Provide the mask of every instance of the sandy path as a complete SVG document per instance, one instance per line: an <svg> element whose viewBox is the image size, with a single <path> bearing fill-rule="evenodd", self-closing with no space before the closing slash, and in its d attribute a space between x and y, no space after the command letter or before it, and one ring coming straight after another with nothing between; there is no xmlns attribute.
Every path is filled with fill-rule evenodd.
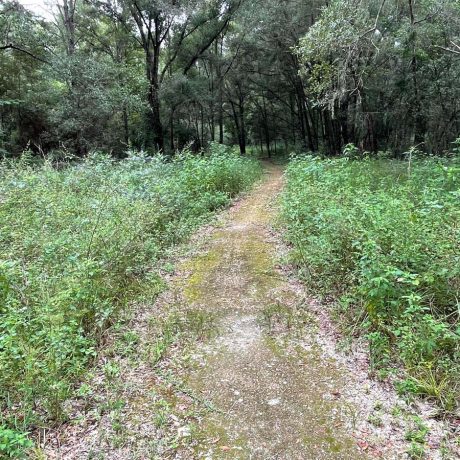
<svg viewBox="0 0 460 460"><path fill-rule="evenodd" d="M312 347L308 352L295 347L291 336L310 323L308 316L301 308L302 299L295 284L290 283L274 265L277 249L270 231L270 224L276 213L276 198L282 187L282 174L279 167L267 166L267 179L248 197L232 210L223 226L214 233L206 246L207 252L185 262L179 269L190 274L184 279L176 279L177 287L183 292L188 308L200 309L217 315L220 334L194 353L193 359L196 364L187 379L189 387L219 410L199 421L195 434L197 440L193 455L197 458L294 459L355 459L363 455L356 448L356 442L347 431L348 407L343 408L334 396L340 393L346 373Z"/></svg>

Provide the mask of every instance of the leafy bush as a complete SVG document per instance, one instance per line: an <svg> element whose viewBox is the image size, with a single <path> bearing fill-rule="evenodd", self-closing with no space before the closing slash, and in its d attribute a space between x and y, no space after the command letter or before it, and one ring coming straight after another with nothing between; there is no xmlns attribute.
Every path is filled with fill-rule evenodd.
<svg viewBox="0 0 460 460"><path fill-rule="evenodd" d="M0 458L24 458L24 450L28 448L32 447L32 442L27 438L26 434L10 429L0 425Z"/></svg>
<svg viewBox="0 0 460 460"><path fill-rule="evenodd" d="M352 143L351 143L344 145L343 152L343 156L349 159L359 159L364 157L365 156L365 152L363 152L356 146Z"/></svg>
<svg viewBox="0 0 460 460"><path fill-rule="evenodd" d="M407 162L384 160L349 161L345 159L323 160L307 157L295 159L288 168L283 216L288 230L287 237L294 247L292 255L304 278L322 293L336 296L341 315L356 330L366 331L371 349L371 364L375 369L389 367L395 355L404 363L415 392L438 399L448 409L453 408L458 392L460 345L460 330L458 323L460 284L460 187L459 160L413 160L409 168Z"/></svg>
<svg viewBox="0 0 460 460"><path fill-rule="evenodd" d="M258 163L214 146L212 154L199 157L184 153L170 161L162 157L148 158L141 155L132 155L126 161L116 162L104 154L93 154L84 162L55 169L50 164L30 165L28 161L0 164L0 397L3 419L23 420L26 427L40 420L62 419L62 404L72 393L72 384L96 355L96 350L103 333L124 307L138 295L140 282L157 283L152 267L167 247L183 240L215 210L229 203L230 199L250 186L260 173Z"/></svg>

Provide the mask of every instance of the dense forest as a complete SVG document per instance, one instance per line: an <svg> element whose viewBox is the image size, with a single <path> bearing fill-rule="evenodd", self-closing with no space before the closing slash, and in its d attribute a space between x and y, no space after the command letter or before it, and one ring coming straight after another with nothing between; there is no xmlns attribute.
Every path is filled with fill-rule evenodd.
<svg viewBox="0 0 460 460"><path fill-rule="evenodd" d="M306 459L369 458L453 460L460 456L460 0L30 0L0 0L0 458L63 459Z"/></svg>
<svg viewBox="0 0 460 460"><path fill-rule="evenodd" d="M248 144L268 153L289 146L336 155L348 142L370 152L390 150L398 154L416 144L429 153L443 153L459 133L460 22L458 0L396 0L323 2L319 0L259 1L239 0L185 1L65 0L53 4L48 19L39 18L16 1L4 1L0 7L0 148L3 155L14 155L28 147L34 152L62 156L68 154L82 156L93 150L103 150L122 158L130 148L171 153L188 145L196 151L213 141L239 145L243 154Z"/></svg>

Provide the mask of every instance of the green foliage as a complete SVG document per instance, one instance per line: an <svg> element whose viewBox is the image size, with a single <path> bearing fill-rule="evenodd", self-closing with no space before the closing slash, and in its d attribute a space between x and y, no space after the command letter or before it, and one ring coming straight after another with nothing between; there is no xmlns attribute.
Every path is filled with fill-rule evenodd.
<svg viewBox="0 0 460 460"><path fill-rule="evenodd" d="M26 434L10 429L0 424L0 458L24 458L24 453L25 449L32 447L32 442L28 439Z"/></svg>
<svg viewBox="0 0 460 460"><path fill-rule="evenodd" d="M460 137L458 137L453 143L452 141L453 146L452 151L455 155L460 155Z"/></svg>
<svg viewBox="0 0 460 460"><path fill-rule="evenodd" d="M379 147L390 148L400 151L415 143L422 144L431 154L448 150L449 144L458 134L458 118L455 105L446 106L446 94L458 100L456 82L459 74L458 41L460 26L457 0L427 0L420 2L407 2L371 0L357 2L353 0L332 0L326 4L296 48L308 94L318 104L329 110L333 118L340 120L343 144L352 141L368 150L377 151ZM455 121L451 126L444 116L448 110ZM335 153L341 151L331 141L329 150Z"/></svg>
<svg viewBox="0 0 460 460"><path fill-rule="evenodd" d="M288 228L287 237L294 247L292 255L304 278L324 294L332 294L338 299L342 315L354 329L366 333L370 343L371 365L374 370L389 367L393 356L398 357L411 377L404 386L413 392L437 399L447 409L453 409L458 392L460 345L460 330L457 325L460 289L459 220L460 177L457 173L459 160L412 159L411 163L393 160L366 160L350 162L346 159L324 161L308 157L295 159L287 170L288 185L284 197L284 219Z"/></svg>
<svg viewBox="0 0 460 460"><path fill-rule="evenodd" d="M185 151L169 162L163 157L148 158L132 155L126 160L117 163L104 154L93 154L86 161L56 169L48 164L30 166L27 161L0 164L0 389L1 411L7 421L18 417L27 426L40 420L54 421L65 418L63 403L73 392L72 384L93 359L104 331L116 320L118 313L143 292L144 287L159 284L158 277L154 274L156 263L167 247L182 241L215 210L229 203L230 199L249 186L261 174L258 163L214 145L212 155L194 157ZM117 368L109 365L105 370L108 377L116 375ZM127 344L135 344L136 336L126 336Z"/></svg>
<svg viewBox="0 0 460 460"><path fill-rule="evenodd" d="M356 146L352 143L350 143L345 145L342 152L344 157L351 159L358 159L363 158L367 154L370 152L363 152Z"/></svg>
<svg viewBox="0 0 460 460"><path fill-rule="evenodd" d="M409 458L414 459L421 459L425 457L425 449L426 437L429 431L428 427L427 427L419 417L416 416L411 419L411 428L407 430L405 436L406 440L411 442L410 446L407 452Z"/></svg>

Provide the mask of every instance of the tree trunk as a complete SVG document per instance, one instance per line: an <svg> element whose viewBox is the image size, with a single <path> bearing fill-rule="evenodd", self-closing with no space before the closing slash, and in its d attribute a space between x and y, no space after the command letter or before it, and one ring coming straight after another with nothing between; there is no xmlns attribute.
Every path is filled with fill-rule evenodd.
<svg viewBox="0 0 460 460"><path fill-rule="evenodd" d="M158 46L154 48L153 53L147 50L146 54L147 76L149 83L148 100L150 111L150 122L153 133L153 143L156 151L163 151L164 147L164 137L160 111L159 86L159 60L160 48Z"/></svg>
<svg viewBox="0 0 460 460"><path fill-rule="evenodd" d="M299 116L304 147L308 148L312 151L316 150L313 142L312 133L307 110L303 85L300 77L296 77L295 88L297 97Z"/></svg>
<svg viewBox="0 0 460 460"><path fill-rule="evenodd" d="M127 147L128 147L130 143L129 134L129 127L128 114L126 106L124 106L122 110L123 125L124 133L124 140Z"/></svg>
<svg viewBox="0 0 460 460"><path fill-rule="evenodd" d="M240 98L239 110L240 114L240 124L241 128L240 145L240 152L242 155L246 154L246 135L245 120L244 115L245 117L244 108L244 101Z"/></svg>
<svg viewBox="0 0 460 460"><path fill-rule="evenodd" d="M420 92L418 87L417 70L418 66L416 54L416 25L414 11L414 0L408 0L412 33L411 42L412 40L412 56L410 65L413 85L413 98L414 98L411 111L412 112L413 126L413 131L411 137L411 144L422 143L424 139L424 122L421 110Z"/></svg>
<svg viewBox="0 0 460 460"><path fill-rule="evenodd" d="M76 0L64 0L62 8L59 6L63 20L66 33L67 37L67 52L70 57L75 53L75 47L76 43L75 36L75 14Z"/></svg>
<svg viewBox="0 0 460 460"><path fill-rule="evenodd" d="M349 143L349 130L348 125L349 127L348 120L348 100L345 100L340 103L339 119L341 131L341 134L342 144L345 145Z"/></svg>
<svg viewBox="0 0 460 460"><path fill-rule="evenodd" d="M223 92L224 90L223 85L223 81L220 62L219 62L216 69L217 76L218 94L218 114L219 136L219 143L222 144L224 143L224 127L223 122L224 118L223 107ZM223 39L222 37L220 47L220 55L222 58L223 52ZM217 53L217 39L216 41L216 55Z"/></svg>
<svg viewBox="0 0 460 460"><path fill-rule="evenodd" d="M232 109L238 140L240 151L242 155L246 153L246 137L244 119L244 107L241 103L241 98L240 100L240 104L238 112L237 112L234 101L230 101Z"/></svg>
<svg viewBox="0 0 460 460"><path fill-rule="evenodd" d="M175 149L174 136L174 108L171 112L170 121L170 144L171 154L174 154Z"/></svg>
<svg viewBox="0 0 460 460"><path fill-rule="evenodd" d="M268 117L266 108L266 104L265 97L263 97L263 112L262 110L263 126L264 132L268 158L271 158L270 142L270 135L268 123Z"/></svg>
<svg viewBox="0 0 460 460"><path fill-rule="evenodd" d="M201 147L203 148L205 147L204 128L204 111L202 106L200 104L200 110L201 128Z"/></svg>

